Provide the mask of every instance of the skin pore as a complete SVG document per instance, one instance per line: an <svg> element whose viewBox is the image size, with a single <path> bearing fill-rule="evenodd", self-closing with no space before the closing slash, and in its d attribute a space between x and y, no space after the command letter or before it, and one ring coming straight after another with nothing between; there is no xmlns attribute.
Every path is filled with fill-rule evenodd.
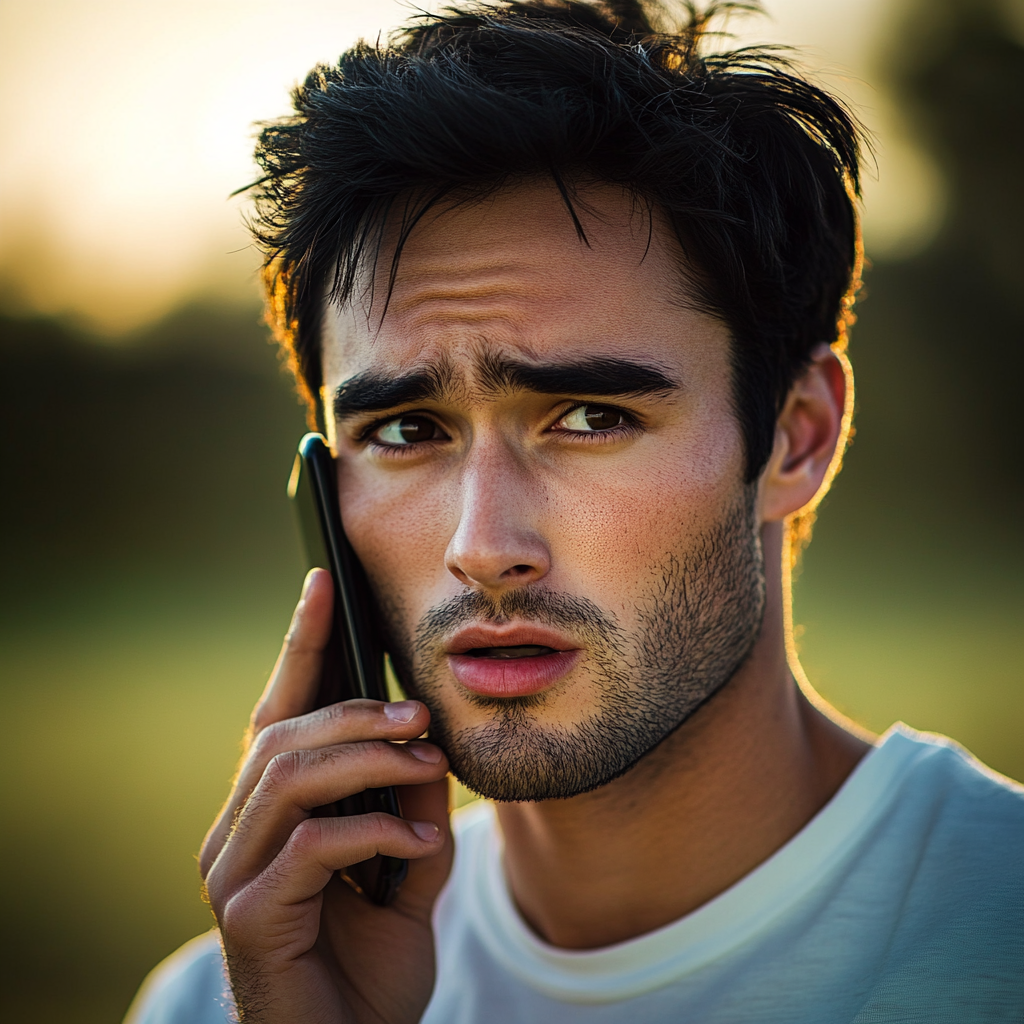
<svg viewBox="0 0 1024 1024"><path fill-rule="evenodd" d="M693 567L740 507L748 534L743 550L758 550L758 572L728 584L714 562L718 596L764 587L755 612L710 673L679 669L680 685L696 685L694 701L674 707L652 750L614 780L563 799L516 800L497 804L510 889L523 916L540 937L557 946L582 950L619 942L672 922L727 889L784 844L827 802L869 747L802 693L786 660L782 520L812 500L829 470L841 432L847 376L827 345L821 345L780 415L773 457L753 490L742 483L744 451L732 397L728 332L721 323L689 305L678 245L656 213L652 225L620 189L590 185L579 208L588 243L580 241L554 183L531 180L480 201L431 213L411 232L384 316L385 273L350 306L327 308L324 321L325 400L338 396L336 421L328 416L345 528L381 599L400 666L432 713L454 768L514 710L527 737L578 737L608 699L608 658L623 669L621 693L670 703L671 691L643 645L654 635L662 662L676 641L681 664L700 647L699 634L652 632L652 596L665 589L666 566ZM472 656L504 645L542 647L552 667L539 689L497 693L494 672L478 684ZM616 628L612 653L572 620L530 618L536 594L589 604ZM417 645L433 615L455 602L464 613ZM723 598L710 609L731 625L740 606Z"/></svg>

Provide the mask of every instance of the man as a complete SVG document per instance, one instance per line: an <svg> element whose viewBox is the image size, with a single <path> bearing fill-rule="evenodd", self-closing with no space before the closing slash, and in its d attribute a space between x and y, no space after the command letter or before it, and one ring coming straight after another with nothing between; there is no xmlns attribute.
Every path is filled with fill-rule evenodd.
<svg viewBox="0 0 1024 1024"><path fill-rule="evenodd" d="M1024 1016L1024 801L1020 787L989 772L949 742L897 727L880 740L858 731L815 697L788 651L789 564L813 508L838 466L853 406L844 339L858 277L856 127L842 107L768 54L700 55L706 19L696 14L677 34L659 34L635 0L595 5L553 1L456 10L418 20L391 50L357 47L296 91L296 116L263 131L256 231L266 250L271 309L305 395L322 416L338 463L343 523L379 598L393 660L412 698L389 706L363 700L311 711L330 621L331 583L322 570L310 573L275 671L253 715L251 739L232 794L205 841L200 865L219 931L185 946L149 979L130 1018L137 1022L315 1022L1010 1021ZM391 907L370 905L337 872L378 853L411 860L408 877ZM404 816L315 817L314 809L370 787L399 786ZM487 799L448 823L447 772Z"/></svg>

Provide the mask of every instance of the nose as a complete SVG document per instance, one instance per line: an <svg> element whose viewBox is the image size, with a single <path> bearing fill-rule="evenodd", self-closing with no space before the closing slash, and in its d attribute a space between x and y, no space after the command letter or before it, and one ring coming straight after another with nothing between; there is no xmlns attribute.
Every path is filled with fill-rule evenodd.
<svg viewBox="0 0 1024 1024"><path fill-rule="evenodd" d="M460 519L445 553L445 566L462 584L495 593L515 589L540 580L550 569L551 557L548 545L536 527L537 515L543 504L543 495L538 492L538 482L504 445L497 443L488 452L476 454L462 475Z"/></svg>

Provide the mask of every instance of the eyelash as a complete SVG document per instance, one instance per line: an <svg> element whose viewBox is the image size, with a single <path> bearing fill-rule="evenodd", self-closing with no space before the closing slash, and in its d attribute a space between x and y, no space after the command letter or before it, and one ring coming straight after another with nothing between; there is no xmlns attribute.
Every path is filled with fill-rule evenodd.
<svg viewBox="0 0 1024 1024"><path fill-rule="evenodd" d="M447 433L436 417L426 411L409 410L396 415L391 415L375 420L358 430L356 440L370 449L379 457L390 458L408 458L422 452L425 447L442 443L444 438L401 445L382 442L374 439L374 434L388 424L406 417L419 417L434 422L442 432Z"/></svg>
<svg viewBox="0 0 1024 1024"><path fill-rule="evenodd" d="M548 431L568 435L587 444L605 443L642 430L642 425L635 414L617 406L591 402L577 402L561 410ZM358 432L357 439L385 457L405 458L427 445L439 443L436 441L425 441L402 445L390 444L374 440L373 435L383 427L397 419L408 416L419 416L434 421L443 432L441 424L428 412L410 411L379 419L365 426ZM608 430L594 431L555 430L555 425L573 412L591 405L609 409L619 414L624 422Z"/></svg>
<svg viewBox="0 0 1024 1024"><path fill-rule="evenodd" d="M574 442L579 441L590 444L608 443L626 436L641 432L643 428L641 421L635 414L618 406L595 402L578 402L570 405L559 413L555 422L549 430L574 437ZM555 425L574 412L587 406L592 406L612 411L620 416L623 422L611 428L595 431L554 430Z"/></svg>

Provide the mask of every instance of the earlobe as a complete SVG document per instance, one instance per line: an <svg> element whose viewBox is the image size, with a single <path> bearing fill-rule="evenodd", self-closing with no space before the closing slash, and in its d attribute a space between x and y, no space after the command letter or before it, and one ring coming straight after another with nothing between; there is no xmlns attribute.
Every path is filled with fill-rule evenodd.
<svg viewBox="0 0 1024 1024"><path fill-rule="evenodd" d="M846 439L849 403L847 394L852 394L852 380L848 360L835 353L829 345L821 344L812 353L811 363L790 389L785 405L777 421L774 450L761 478L760 497L762 522L779 521L820 498L833 476Z"/></svg>

